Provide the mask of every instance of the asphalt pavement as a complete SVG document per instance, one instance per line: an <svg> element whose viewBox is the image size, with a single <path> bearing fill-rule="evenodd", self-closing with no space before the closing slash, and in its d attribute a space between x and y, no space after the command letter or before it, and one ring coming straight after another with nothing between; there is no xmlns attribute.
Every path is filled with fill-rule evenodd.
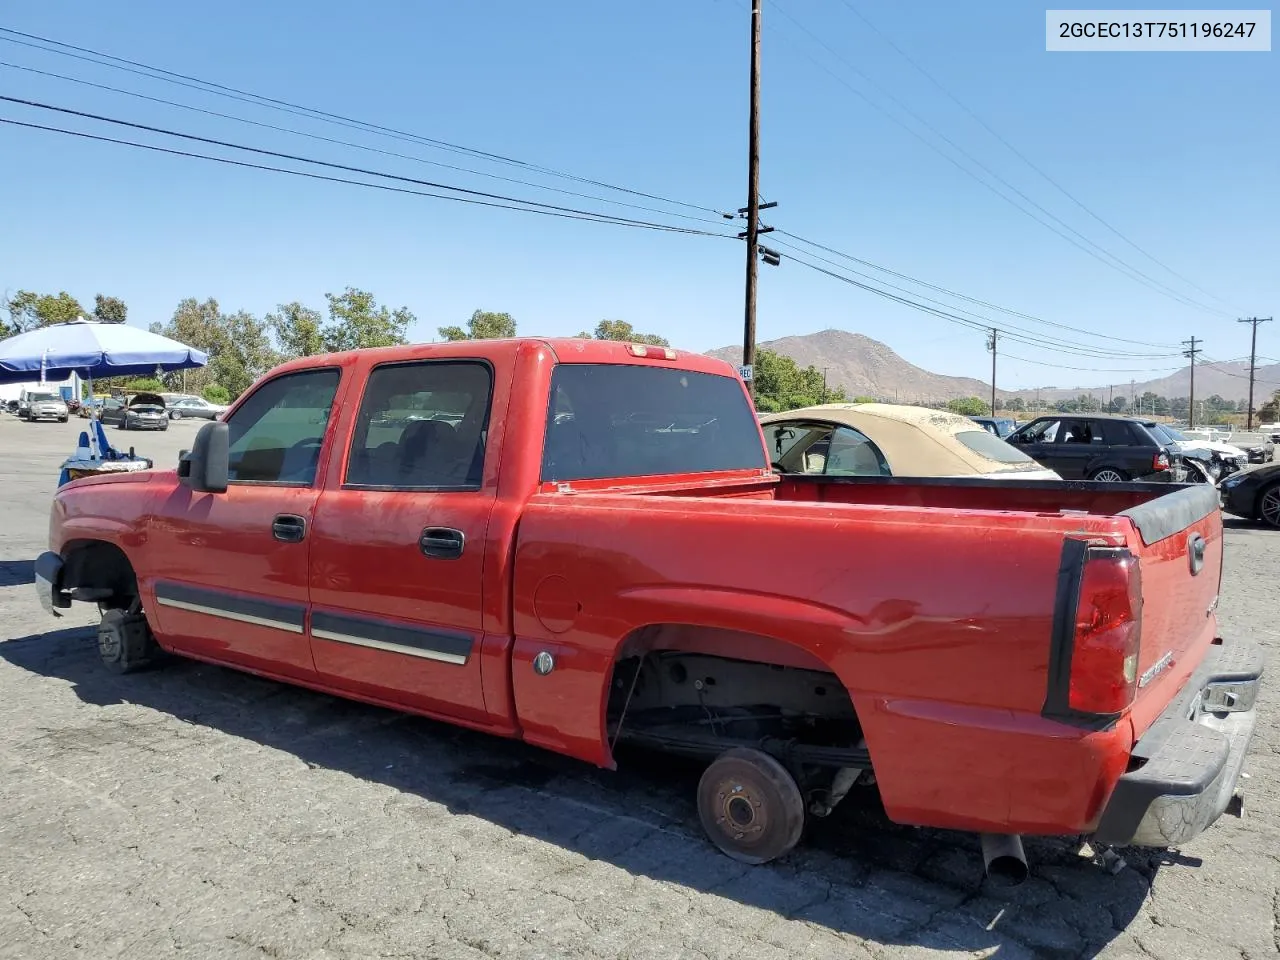
<svg viewBox="0 0 1280 960"><path fill-rule="evenodd" d="M0 958L441 958L599 958L607 960L1026 957L1256 960L1280 954L1276 930L1280 876L1280 736L1276 723L1280 534L1230 520L1220 616L1223 633L1252 636L1272 659L1248 771L1244 819L1227 818L1179 851L1124 851L1128 866L1112 876L1066 840L1029 839L1030 881L1008 893L984 881L975 837L890 825L872 803L846 803L783 862L748 868L718 854L702 836L693 803L698 769L628 753L618 774L601 771L514 743L184 660L131 677L102 670L93 643L94 614L82 603L60 621L46 616L33 595L31 561L45 546L49 503L59 469L85 422L28 424L0 415ZM169 467L200 425L181 421L159 434L109 432L112 439Z"/></svg>

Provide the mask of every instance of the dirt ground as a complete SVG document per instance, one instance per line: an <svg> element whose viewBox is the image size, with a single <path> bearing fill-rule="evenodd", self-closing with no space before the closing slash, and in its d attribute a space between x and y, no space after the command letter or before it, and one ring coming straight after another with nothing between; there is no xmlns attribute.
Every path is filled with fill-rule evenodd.
<svg viewBox="0 0 1280 960"><path fill-rule="evenodd" d="M1107 957L1214 960L1276 956L1277 885L1280 881L1280 773L1276 673L1264 692L1242 819L1228 818L1178 852L1126 852L1129 867L1112 877L1059 840L1029 840L1032 879L1007 895L984 883L977 841L967 835L893 827L870 805L846 804L786 860L764 867L747 868L714 852L699 830L692 798L698 770L628 755L621 773L598 771L524 746L190 662L121 678L100 669L85 604L58 621L42 613L32 588L31 561L45 546L49 498L82 422L30 424L0 416L0 958L346 958L351 957L780 960L784 958ZM1256 638L1276 662L1280 534L1230 521L1221 611L1222 632ZM169 467L199 427L187 421L162 434L109 434Z"/></svg>

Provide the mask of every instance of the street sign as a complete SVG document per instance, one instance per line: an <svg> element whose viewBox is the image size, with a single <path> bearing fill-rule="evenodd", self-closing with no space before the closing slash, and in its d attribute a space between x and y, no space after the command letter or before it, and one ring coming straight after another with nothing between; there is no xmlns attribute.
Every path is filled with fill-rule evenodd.
<svg viewBox="0 0 1280 960"><path fill-rule="evenodd" d="M742 365L740 368L740 377L746 382L752 382L753 378L753 366L749 365Z"/></svg>

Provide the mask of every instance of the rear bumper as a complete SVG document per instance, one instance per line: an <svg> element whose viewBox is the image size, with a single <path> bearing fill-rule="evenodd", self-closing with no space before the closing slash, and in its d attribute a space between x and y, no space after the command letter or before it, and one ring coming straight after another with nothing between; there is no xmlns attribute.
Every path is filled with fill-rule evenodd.
<svg viewBox="0 0 1280 960"><path fill-rule="evenodd" d="M1100 820L1094 839L1105 844L1164 847L1188 841L1208 828L1226 811L1239 812L1238 783L1256 724L1256 702L1264 664L1262 649L1247 641L1224 642L1211 646L1203 662L1179 694L1134 746L1132 758L1141 765L1121 776Z"/></svg>
<svg viewBox="0 0 1280 960"><path fill-rule="evenodd" d="M40 603L47 613L60 617L59 609L70 608L70 598L61 590L61 578L63 566L63 560L58 554L46 551L38 556L34 563L34 584Z"/></svg>

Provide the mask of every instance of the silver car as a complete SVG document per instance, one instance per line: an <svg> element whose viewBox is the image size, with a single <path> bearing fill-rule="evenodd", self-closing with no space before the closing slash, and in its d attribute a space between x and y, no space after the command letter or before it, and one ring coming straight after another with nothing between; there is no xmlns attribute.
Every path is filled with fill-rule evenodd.
<svg viewBox="0 0 1280 960"><path fill-rule="evenodd" d="M33 422L39 420L57 420L61 422L67 422L69 415L68 405L59 395L51 393L41 393L29 395L26 411L26 419Z"/></svg>

